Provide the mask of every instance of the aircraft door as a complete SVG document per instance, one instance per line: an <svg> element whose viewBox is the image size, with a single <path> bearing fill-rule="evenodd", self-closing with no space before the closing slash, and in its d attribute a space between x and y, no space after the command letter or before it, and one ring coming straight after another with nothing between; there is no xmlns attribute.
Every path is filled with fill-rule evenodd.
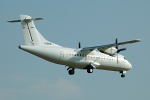
<svg viewBox="0 0 150 100"><path fill-rule="evenodd" d="M64 59L64 52L62 51L60 51L60 55L59 59L62 60Z"/></svg>

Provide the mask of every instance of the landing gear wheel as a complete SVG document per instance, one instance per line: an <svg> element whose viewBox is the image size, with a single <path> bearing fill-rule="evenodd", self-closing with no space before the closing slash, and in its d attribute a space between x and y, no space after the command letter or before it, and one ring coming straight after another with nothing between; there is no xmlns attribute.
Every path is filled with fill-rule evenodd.
<svg viewBox="0 0 150 100"><path fill-rule="evenodd" d="M89 73L93 73L93 69L92 68L88 68L87 71Z"/></svg>
<svg viewBox="0 0 150 100"><path fill-rule="evenodd" d="M126 71L120 71L122 79L123 77L124 79Z"/></svg>
<svg viewBox="0 0 150 100"><path fill-rule="evenodd" d="M125 74L122 74L121 77L124 78L125 76Z"/></svg>
<svg viewBox="0 0 150 100"><path fill-rule="evenodd" d="M70 70L68 71L69 75L74 75L75 71L74 70Z"/></svg>
<svg viewBox="0 0 150 100"><path fill-rule="evenodd" d="M67 68L69 76L70 75L74 75L75 71L75 68L73 68L69 67L70 68Z"/></svg>

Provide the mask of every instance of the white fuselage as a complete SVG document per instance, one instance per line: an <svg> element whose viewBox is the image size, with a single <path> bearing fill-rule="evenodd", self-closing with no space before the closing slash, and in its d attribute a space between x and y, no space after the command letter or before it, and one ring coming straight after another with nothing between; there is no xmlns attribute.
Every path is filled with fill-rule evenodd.
<svg viewBox="0 0 150 100"><path fill-rule="evenodd" d="M90 50L84 51L77 49L67 48L59 46L58 47L56 46L19 46L19 48L30 53L35 55L48 61L59 64L68 66L72 68L85 69L89 64L93 64L94 68L97 69L109 70L116 71L126 71L131 69L132 67L130 63L126 60L124 58L122 55L118 55L118 57L116 56L113 57L95 50L91 51ZM118 59L118 61L116 60Z"/></svg>
<svg viewBox="0 0 150 100"><path fill-rule="evenodd" d="M93 69L101 69L105 70L118 71L123 74L121 76L121 77L125 77L124 73L132 68L132 66L125 58L124 60L124 56L117 54L121 51L127 50L125 49L127 48L118 49L118 46L139 42L141 41L139 39L128 41L118 43L117 37L115 43L105 45L97 46L90 47L80 48L80 42L79 45L79 49L68 48L60 46L45 39L36 28L33 21L40 20L44 18L31 18L31 16L25 15L20 15L20 20L17 20L7 21L12 23L17 22L21 22L25 41L25 46L19 46L19 48L32 54L51 62L58 64L64 65L70 67L66 70L68 70L69 75L73 75L75 72L75 68L82 69L87 69L88 74L93 72Z"/></svg>

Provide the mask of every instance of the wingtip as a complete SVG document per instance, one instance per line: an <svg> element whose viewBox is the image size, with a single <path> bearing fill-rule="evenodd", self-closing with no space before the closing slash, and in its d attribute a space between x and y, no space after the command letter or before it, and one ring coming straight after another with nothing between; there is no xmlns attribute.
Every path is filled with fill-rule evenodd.
<svg viewBox="0 0 150 100"><path fill-rule="evenodd" d="M136 39L137 42L141 42L141 39Z"/></svg>

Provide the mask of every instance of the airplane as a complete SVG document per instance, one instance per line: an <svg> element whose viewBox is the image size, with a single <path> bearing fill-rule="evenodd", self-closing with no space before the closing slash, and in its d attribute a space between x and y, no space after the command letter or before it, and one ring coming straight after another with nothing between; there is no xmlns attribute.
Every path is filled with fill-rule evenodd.
<svg viewBox="0 0 150 100"><path fill-rule="evenodd" d="M25 45L19 45L18 48L34 55L50 62L62 65L68 66L67 70L68 70L69 75L74 75L75 71L75 69L83 69L87 70L87 73L93 73L93 69L107 70L111 71L115 71L120 72L122 78L125 77L125 73L132 68L132 66L128 60L126 60L124 56L117 53L126 50L126 48L119 49L118 47L124 45L134 43L142 41L139 39L128 41L118 43L118 41L117 37L115 43L104 45L99 46L87 47L81 48L81 45L79 41L79 48L76 48L78 49L64 47L54 43L50 42L43 37L36 28L33 21L45 19L43 18L31 18L30 16L26 15L20 15L20 20L17 20L7 21L12 23L15 22L21 22L24 36L25 41Z"/></svg>

